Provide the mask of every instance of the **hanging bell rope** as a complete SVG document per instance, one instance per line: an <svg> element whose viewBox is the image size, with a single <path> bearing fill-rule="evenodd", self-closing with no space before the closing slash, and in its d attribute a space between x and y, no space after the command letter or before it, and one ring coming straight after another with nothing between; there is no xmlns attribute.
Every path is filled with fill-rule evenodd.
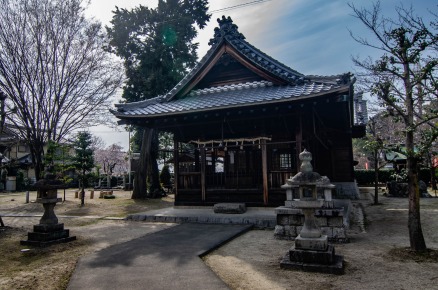
<svg viewBox="0 0 438 290"><path fill-rule="evenodd" d="M192 140L188 142L190 143L197 144L199 148L199 146L207 147L205 146L210 145L212 146L210 147L215 147L215 144L218 144L221 148L224 144L228 145L230 143L235 143L238 147L240 143L241 148L244 144L244 143L248 143L252 145L256 143L257 141L260 145L261 140L271 141L271 138L267 137L257 137L253 138L237 138L233 139L213 140L202 141L200 140Z"/></svg>

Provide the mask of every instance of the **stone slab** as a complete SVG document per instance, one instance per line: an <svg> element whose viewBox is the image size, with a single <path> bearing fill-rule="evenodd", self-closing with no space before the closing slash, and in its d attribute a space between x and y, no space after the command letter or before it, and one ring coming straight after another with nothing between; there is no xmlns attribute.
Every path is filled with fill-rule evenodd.
<svg viewBox="0 0 438 290"><path fill-rule="evenodd" d="M339 255L335 255L334 259L334 263L329 265L325 265L313 263L305 263L289 261L291 260L288 252L284 257L280 263L280 267L283 269L293 270L297 270L309 272L313 272L326 273L331 274L340 275L344 274L344 269L343 256Z"/></svg>
<svg viewBox="0 0 438 290"><path fill-rule="evenodd" d="M54 240L48 241L39 241L25 240L21 240L20 243L22 245L38 247L45 247L50 246L55 244L64 243L70 242L76 240L76 236L70 236L72 237L68 237Z"/></svg>
<svg viewBox="0 0 438 290"><path fill-rule="evenodd" d="M162 209L149 211L144 213L135 214L126 216L126 220L153 222L159 222L160 218L164 222L189 223L229 224L237 224L254 225L254 227L262 229L274 229L276 222L276 217L273 208L259 208L249 207L245 213L241 214L213 214L212 207L193 208L189 207L172 207Z"/></svg>
<svg viewBox="0 0 438 290"><path fill-rule="evenodd" d="M243 203L219 203L214 205L214 213L236 214L241 214L246 212L246 205Z"/></svg>
<svg viewBox="0 0 438 290"><path fill-rule="evenodd" d="M323 235L319 238L302 238L299 234L295 239L295 248L298 249L304 250L321 251L326 251L328 246L328 239L326 235Z"/></svg>
<svg viewBox="0 0 438 290"><path fill-rule="evenodd" d="M275 213L277 214L292 215L303 214L301 210L296 208L293 208L282 206L280 207L275 208Z"/></svg>

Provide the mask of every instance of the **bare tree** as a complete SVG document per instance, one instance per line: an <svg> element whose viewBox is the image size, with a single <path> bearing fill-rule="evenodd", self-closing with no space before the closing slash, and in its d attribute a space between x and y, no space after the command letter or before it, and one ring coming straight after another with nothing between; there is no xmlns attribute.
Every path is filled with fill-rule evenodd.
<svg viewBox="0 0 438 290"><path fill-rule="evenodd" d="M0 0L0 88L7 97L8 106L16 108L14 114L10 114L6 121L15 126L21 138L29 144L37 178L41 177L44 151L43 146L49 140L58 142L64 137L75 130L103 122L110 104L110 99L122 82L119 63L102 50L106 42L100 23L84 18L84 0Z"/></svg>
<svg viewBox="0 0 438 290"><path fill-rule="evenodd" d="M370 10L357 8L352 4L350 4L355 16L371 31L374 38L373 42L361 37L352 36L357 42L381 52L382 56L374 61L370 56L366 60L352 59L363 72L367 83L371 84L370 89L371 93L377 96L382 107L386 107L389 115L402 124L402 131L406 148L409 201L408 225L411 249L418 252L426 250L426 246L422 231L420 216L418 169L419 160L430 147L438 135L438 130L435 124L438 114L437 110L430 110L424 111L424 104L430 104L437 101L437 69L438 63L437 54L438 50L437 15L430 15L435 17L435 22L425 23L422 18L414 14L413 8L396 7L397 19L390 19L382 16L379 1ZM414 143L414 132L421 132L419 141Z"/></svg>

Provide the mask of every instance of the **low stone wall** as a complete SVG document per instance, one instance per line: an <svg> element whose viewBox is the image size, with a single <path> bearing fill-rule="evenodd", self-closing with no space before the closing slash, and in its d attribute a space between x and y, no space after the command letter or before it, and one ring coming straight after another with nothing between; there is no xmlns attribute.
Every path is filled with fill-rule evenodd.
<svg viewBox="0 0 438 290"><path fill-rule="evenodd" d="M314 212L318 223L321 228L322 234L327 236L330 242L344 243L349 241L346 233L349 223L348 215L349 209L349 203L343 203L344 207L340 207L327 209L319 209ZM301 230L304 222L304 215L300 209L282 206L275 209L277 216L277 224L274 231L275 238L279 239L294 240Z"/></svg>

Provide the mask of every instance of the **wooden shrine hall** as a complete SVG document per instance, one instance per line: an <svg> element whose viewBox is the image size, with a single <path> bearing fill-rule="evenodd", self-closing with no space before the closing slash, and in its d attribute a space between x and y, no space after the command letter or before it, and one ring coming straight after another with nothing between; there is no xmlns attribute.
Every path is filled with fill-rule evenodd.
<svg viewBox="0 0 438 290"><path fill-rule="evenodd" d="M116 105L116 110L111 112L123 122L174 133L174 177L175 205L211 205L221 202L242 202L249 206L277 206L283 204L286 196L281 187L289 177L295 175L299 169L298 154L305 148L312 153L314 170L322 175L327 175L336 186L338 195L354 197L357 193L353 173L352 138L365 134L364 126L354 126L353 81L350 74L334 76L308 76L298 72L279 62L248 43L230 18L221 17L210 42L211 48L192 71L165 95L139 102Z"/></svg>

